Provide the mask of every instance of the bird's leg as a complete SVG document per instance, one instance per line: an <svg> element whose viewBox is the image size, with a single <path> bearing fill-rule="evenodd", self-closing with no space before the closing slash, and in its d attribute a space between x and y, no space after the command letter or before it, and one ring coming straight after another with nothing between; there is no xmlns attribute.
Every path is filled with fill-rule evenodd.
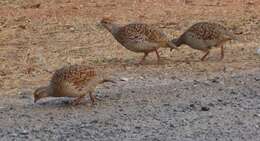
<svg viewBox="0 0 260 141"><path fill-rule="evenodd" d="M146 53L145 51L143 58L142 59L139 63L139 64L143 64L143 63L145 59L148 55L147 51Z"/></svg>
<svg viewBox="0 0 260 141"><path fill-rule="evenodd" d="M160 56L156 48L155 50L157 57L157 62L159 65L160 61Z"/></svg>
<svg viewBox="0 0 260 141"><path fill-rule="evenodd" d="M204 61L206 57L207 57L210 52L208 50L205 55L201 58L201 61Z"/></svg>
<svg viewBox="0 0 260 141"><path fill-rule="evenodd" d="M72 101L72 105L78 105L82 99L83 99L85 95L82 95Z"/></svg>
<svg viewBox="0 0 260 141"><path fill-rule="evenodd" d="M224 47L225 46L221 45L221 60L223 60L224 56Z"/></svg>
<svg viewBox="0 0 260 141"><path fill-rule="evenodd" d="M90 99L92 103L92 105L94 105L96 101L96 96L91 93L93 92L89 92Z"/></svg>

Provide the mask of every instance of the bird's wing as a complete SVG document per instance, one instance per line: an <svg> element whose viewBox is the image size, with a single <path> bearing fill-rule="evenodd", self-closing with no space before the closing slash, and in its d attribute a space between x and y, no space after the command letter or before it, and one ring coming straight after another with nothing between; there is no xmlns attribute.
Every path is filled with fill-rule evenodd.
<svg viewBox="0 0 260 141"><path fill-rule="evenodd" d="M219 38L221 33L216 29L218 28L215 23L210 23L200 22L202 23L197 23L190 27L186 32L190 32L196 36L196 38L204 40L208 40L217 39Z"/></svg>
<svg viewBox="0 0 260 141"><path fill-rule="evenodd" d="M125 42L129 40L133 41L133 40L137 42L141 42L146 41L154 43L166 43L164 42L168 41L167 36L162 32L154 28L153 28L146 24L136 23L132 23L134 24L129 24L125 26L122 27L118 32L118 38L123 42Z"/></svg>
<svg viewBox="0 0 260 141"><path fill-rule="evenodd" d="M53 83L57 90L58 89L62 89L63 92L67 94L70 93L80 92L92 85L92 80L95 80L95 78L97 75L94 69L90 67L77 65L72 65L74 66L66 67L65 67L55 72L51 81L51 83Z"/></svg>

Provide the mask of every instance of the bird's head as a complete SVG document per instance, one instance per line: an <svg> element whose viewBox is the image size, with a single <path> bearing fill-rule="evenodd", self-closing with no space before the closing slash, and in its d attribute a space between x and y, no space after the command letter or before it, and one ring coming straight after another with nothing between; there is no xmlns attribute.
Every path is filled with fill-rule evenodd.
<svg viewBox="0 0 260 141"><path fill-rule="evenodd" d="M35 90L33 94L34 98L34 103L35 103L39 100L45 97L48 97L50 95L49 91L49 87L48 86L46 87L45 85L44 87L40 87Z"/></svg>
<svg viewBox="0 0 260 141"><path fill-rule="evenodd" d="M100 22L100 24L104 27L109 31L112 32L113 28L115 25L115 20L114 20L110 17L106 17L102 18L102 20Z"/></svg>
<svg viewBox="0 0 260 141"><path fill-rule="evenodd" d="M173 45L174 46L170 49L172 52L173 49L177 49L181 44L180 40L177 38L175 38L170 41Z"/></svg>

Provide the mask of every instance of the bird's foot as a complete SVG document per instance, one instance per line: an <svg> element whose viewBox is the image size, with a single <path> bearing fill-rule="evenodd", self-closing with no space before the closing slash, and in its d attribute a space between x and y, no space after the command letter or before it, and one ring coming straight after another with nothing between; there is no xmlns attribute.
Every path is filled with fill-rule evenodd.
<svg viewBox="0 0 260 141"><path fill-rule="evenodd" d="M84 97L85 96L81 96L75 99L71 102L71 105L76 106L74 105L79 105L81 101Z"/></svg>
<svg viewBox="0 0 260 141"><path fill-rule="evenodd" d="M136 65L144 65L144 60L139 61L141 62L136 63Z"/></svg>

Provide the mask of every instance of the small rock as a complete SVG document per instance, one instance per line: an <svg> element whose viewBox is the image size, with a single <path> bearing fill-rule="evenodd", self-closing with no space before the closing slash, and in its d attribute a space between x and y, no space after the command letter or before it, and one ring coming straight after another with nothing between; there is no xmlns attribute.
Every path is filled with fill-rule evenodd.
<svg viewBox="0 0 260 141"><path fill-rule="evenodd" d="M216 100L219 102L223 102L223 100L221 99Z"/></svg>
<svg viewBox="0 0 260 141"><path fill-rule="evenodd" d="M174 80L183 81L181 79L175 76L172 76L171 79Z"/></svg>
<svg viewBox="0 0 260 141"><path fill-rule="evenodd" d="M201 82L197 80L193 80L193 86L196 86L201 83Z"/></svg>
<svg viewBox="0 0 260 141"><path fill-rule="evenodd" d="M23 130L19 133L22 135L28 135L30 133L26 130Z"/></svg>
<svg viewBox="0 0 260 141"><path fill-rule="evenodd" d="M142 80L144 80L146 78L143 76L138 77Z"/></svg>
<svg viewBox="0 0 260 141"><path fill-rule="evenodd" d="M211 109L209 107L203 106L202 108L201 106L201 111L209 111Z"/></svg>
<svg viewBox="0 0 260 141"><path fill-rule="evenodd" d="M120 78L121 81L129 81L129 79L125 77Z"/></svg>
<svg viewBox="0 0 260 141"><path fill-rule="evenodd" d="M216 106L212 103L207 104L212 107Z"/></svg>
<svg viewBox="0 0 260 141"><path fill-rule="evenodd" d="M75 28L74 27L70 27L69 30L71 31L75 31Z"/></svg>
<svg viewBox="0 0 260 141"><path fill-rule="evenodd" d="M72 9L80 9L78 7L74 6L72 6Z"/></svg>
<svg viewBox="0 0 260 141"><path fill-rule="evenodd" d="M260 55L260 48L257 48L256 51L257 54Z"/></svg>
<svg viewBox="0 0 260 141"><path fill-rule="evenodd" d="M163 105L163 106L168 107L171 105L167 103L166 103L164 104Z"/></svg>
<svg viewBox="0 0 260 141"><path fill-rule="evenodd" d="M124 129L120 129L121 132L125 133L128 132Z"/></svg>
<svg viewBox="0 0 260 141"><path fill-rule="evenodd" d="M31 9L36 8L40 8L41 4L39 3L32 5L28 8L33 8Z"/></svg>
<svg viewBox="0 0 260 141"><path fill-rule="evenodd" d="M260 117L260 114L254 114L255 117Z"/></svg>
<svg viewBox="0 0 260 141"><path fill-rule="evenodd" d="M254 5L254 2L252 1L247 2L246 4L250 5Z"/></svg>
<svg viewBox="0 0 260 141"><path fill-rule="evenodd" d="M174 80L178 78L176 76L173 76L170 78Z"/></svg>
<svg viewBox="0 0 260 141"><path fill-rule="evenodd" d="M15 137L19 136L15 133L10 134L11 137Z"/></svg>
<svg viewBox="0 0 260 141"><path fill-rule="evenodd" d="M19 25L18 27L22 29L26 29L26 26L24 25Z"/></svg>
<svg viewBox="0 0 260 141"><path fill-rule="evenodd" d="M94 124L98 123L98 120L94 120L90 121L90 124Z"/></svg>
<svg viewBox="0 0 260 141"><path fill-rule="evenodd" d="M223 91L223 88L219 88L218 91Z"/></svg>
<svg viewBox="0 0 260 141"><path fill-rule="evenodd" d="M195 104L191 104L189 105L191 108L195 108Z"/></svg>
<svg viewBox="0 0 260 141"><path fill-rule="evenodd" d="M256 81L260 81L260 77L256 77L255 80Z"/></svg>
<svg viewBox="0 0 260 141"><path fill-rule="evenodd" d="M170 124L170 126L171 128L175 128L175 125L174 124Z"/></svg>
<svg viewBox="0 0 260 141"><path fill-rule="evenodd" d="M41 4L39 3L34 4L30 5L22 6L22 8L27 9L32 8L30 9L35 9L40 8Z"/></svg>
<svg viewBox="0 0 260 141"><path fill-rule="evenodd" d="M236 92L232 90L232 91L229 93L234 95L237 94Z"/></svg>
<svg viewBox="0 0 260 141"><path fill-rule="evenodd" d="M210 80L212 83L219 83L219 77L216 77Z"/></svg>

